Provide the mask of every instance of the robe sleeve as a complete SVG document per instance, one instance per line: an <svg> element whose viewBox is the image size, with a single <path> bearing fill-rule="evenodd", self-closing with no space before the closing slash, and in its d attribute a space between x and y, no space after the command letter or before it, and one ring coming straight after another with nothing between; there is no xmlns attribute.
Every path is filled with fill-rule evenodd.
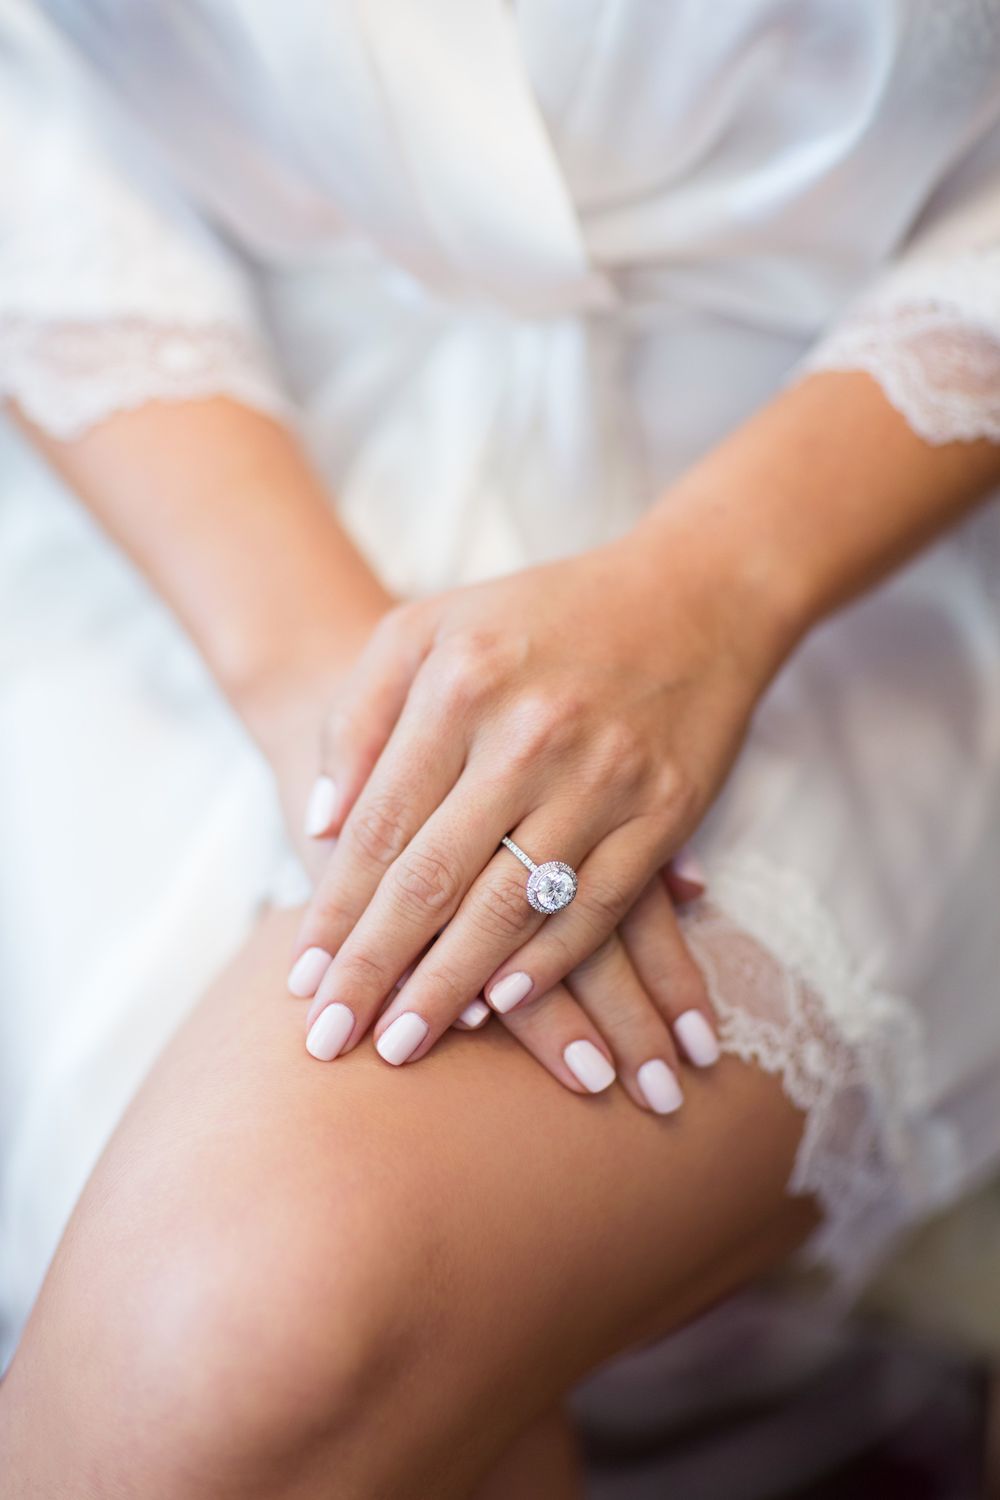
<svg viewBox="0 0 1000 1500"><path fill-rule="evenodd" d="M0 21L0 400L13 401L37 425L56 438L71 439L115 413L156 400L183 400L221 394L279 417L288 411L255 308L251 279L242 264L165 179L141 166L124 129L108 130L67 56L24 7L14 6L11 21Z"/></svg>
<svg viewBox="0 0 1000 1500"><path fill-rule="evenodd" d="M936 191L902 250L810 352L798 373L826 370L864 370L870 374L920 437L932 444L985 438L1000 443L1000 128L996 127Z"/></svg>

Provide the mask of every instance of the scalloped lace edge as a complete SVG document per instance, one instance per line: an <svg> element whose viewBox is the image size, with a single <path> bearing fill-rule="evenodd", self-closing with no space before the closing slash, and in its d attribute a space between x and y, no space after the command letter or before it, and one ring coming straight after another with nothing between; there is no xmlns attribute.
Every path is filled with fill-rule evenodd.
<svg viewBox="0 0 1000 1500"><path fill-rule="evenodd" d="M955 441L1000 440L1000 330L986 317L978 320L948 301L929 298L902 306L878 307L858 313L827 336L796 370L796 378L823 371L864 371L877 381L889 401L921 439L935 446Z"/></svg>
<svg viewBox="0 0 1000 1500"><path fill-rule="evenodd" d="M686 940L704 975L719 1017L722 1049L779 1076L786 1095L805 1118L788 1192L815 1198L823 1219L798 1258L829 1271L834 1291L848 1297L859 1289L908 1228L942 1206L959 1192L962 1174L957 1131L935 1115L928 1099L923 1027L913 1004L879 989L856 967L832 917L803 876L757 856L741 855L722 859L709 870L710 896L683 919Z"/></svg>
<svg viewBox="0 0 1000 1500"><path fill-rule="evenodd" d="M180 402L223 395L280 420L289 420L290 408L274 379L261 346L250 333L229 323L161 325L133 317L102 323L46 323L27 318L0 318L0 395L16 404L33 423L58 440L71 441L118 413L136 409L152 401Z"/></svg>

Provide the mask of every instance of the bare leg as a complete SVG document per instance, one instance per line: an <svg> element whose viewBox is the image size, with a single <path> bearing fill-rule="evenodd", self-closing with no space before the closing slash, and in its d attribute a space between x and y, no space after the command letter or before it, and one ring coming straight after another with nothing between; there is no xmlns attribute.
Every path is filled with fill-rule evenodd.
<svg viewBox="0 0 1000 1500"><path fill-rule="evenodd" d="M495 1024L479 1035L456 1036L416 1066L392 1071L367 1046L329 1066L310 1060L302 1044L303 1009L285 995L283 977L293 917L269 919L242 958L182 1027L128 1111L77 1205L0 1394L0 1439L11 1496L49 1500L137 1496L144 1500L466 1498L512 1445L584 1372L633 1340L676 1325L784 1255L815 1221L813 1205L783 1193L802 1123L774 1080L729 1058L708 1074L687 1073L685 1109L667 1121L640 1112L617 1090L586 1100L561 1089Z"/></svg>
<svg viewBox="0 0 1000 1500"><path fill-rule="evenodd" d="M493 1470L488 1478L475 1492L474 1500L582 1500L582 1479L576 1444L568 1419L561 1410L555 1410L533 1423L512 1446Z"/></svg>

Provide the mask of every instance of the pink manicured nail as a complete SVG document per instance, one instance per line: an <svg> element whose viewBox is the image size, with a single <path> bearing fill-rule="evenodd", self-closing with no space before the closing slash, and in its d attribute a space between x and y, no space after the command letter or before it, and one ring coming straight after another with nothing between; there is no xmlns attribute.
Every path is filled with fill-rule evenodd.
<svg viewBox="0 0 1000 1500"><path fill-rule="evenodd" d="M337 792L335 784L331 778L322 774L314 784L307 805L304 824L304 830L307 837L315 838L320 837L327 833L332 825L337 808Z"/></svg>
<svg viewBox="0 0 1000 1500"><path fill-rule="evenodd" d="M306 1025L308 1029L323 1011L331 1002L332 996L328 993L323 995L323 985L321 980L320 989L312 1001L306 1016Z"/></svg>
<svg viewBox="0 0 1000 1500"><path fill-rule="evenodd" d="M671 862L674 873L685 881L705 887L707 882L704 867L689 846L685 846L678 853Z"/></svg>
<svg viewBox="0 0 1000 1500"><path fill-rule="evenodd" d="M674 1023L674 1031L689 1060L698 1067L707 1067L716 1063L720 1055L719 1044L714 1032L703 1014L697 1010L689 1010L681 1015Z"/></svg>
<svg viewBox="0 0 1000 1500"><path fill-rule="evenodd" d="M299 998L309 998L314 995L332 960L332 955L318 947L311 947L304 952L294 964L289 974L287 982L290 993Z"/></svg>
<svg viewBox="0 0 1000 1500"><path fill-rule="evenodd" d="M353 1011L338 1002L324 1008L310 1029L306 1039L306 1047L310 1054L319 1060L330 1061L339 1055L354 1029L355 1019Z"/></svg>
<svg viewBox="0 0 1000 1500"><path fill-rule="evenodd" d="M482 1000L477 998L464 1008L458 1018L467 1026L474 1029L482 1025L490 1016L490 1008Z"/></svg>
<svg viewBox="0 0 1000 1500"><path fill-rule="evenodd" d="M650 1059L637 1070L636 1078L640 1089L648 1105L655 1113L663 1115L671 1114L681 1107L683 1100L681 1090L675 1074L662 1059Z"/></svg>
<svg viewBox="0 0 1000 1500"><path fill-rule="evenodd" d="M597 1093L603 1091L615 1081L616 1074L612 1065L600 1050L589 1040L581 1039L571 1043L564 1049L563 1057L570 1070L581 1084L591 1093Z"/></svg>
<svg viewBox="0 0 1000 1500"><path fill-rule="evenodd" d="M526 997L532 988L533 982L529 975L523 972L516 972L506 976L494 985L486 997L493 1009L500 1013L506 1013Z"/></svg>
<svg viewBox="0 0 1000 1500"><path fill-rule="evenodd" d="M428 1034L429 1025L423 1018L414 1012L406 1012L396 1018L376 1042L376 1050L385 1061L397 1067L408 1059Z"/></svg>

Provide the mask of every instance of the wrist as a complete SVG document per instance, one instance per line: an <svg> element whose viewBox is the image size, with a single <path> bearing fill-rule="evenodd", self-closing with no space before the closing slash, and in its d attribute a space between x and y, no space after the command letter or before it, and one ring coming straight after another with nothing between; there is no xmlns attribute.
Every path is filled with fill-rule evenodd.
<svg viewBox="0 0 1000 1500"><path fill-rule="evenodd" d="M812 374L783 391L681 477L642 520L635 534L640 546L663 559L680 552L733 624L738 642L772 674L815 625L877 583L964 514L999 482L1000 445L983 442L930 446L917 436L868 375L856 372Z"/></svg>
<svg viewBox="0 0 1000 1500"><path fill-rule="evenodd" d="M222 687L252 737L270 761L283 754L288 738L299 733L316 735L337 686L353 666L376 624L393 602L387 595L384 608L368 608L336 623L313 622L241 664L239 672L231 672Z"/></svg>
<svg viewBox="0 0 1000 1500"><path fill-rule="evenodd" d="M694 475L673 487L639 522L625 541L640 576L646 580L653 611L661 599L675 622L678 593L684 594L691 609L714 636L718 649L727 653L762 691L815 622L808 583L801 571L797 570L744 496Z"/></svg>

